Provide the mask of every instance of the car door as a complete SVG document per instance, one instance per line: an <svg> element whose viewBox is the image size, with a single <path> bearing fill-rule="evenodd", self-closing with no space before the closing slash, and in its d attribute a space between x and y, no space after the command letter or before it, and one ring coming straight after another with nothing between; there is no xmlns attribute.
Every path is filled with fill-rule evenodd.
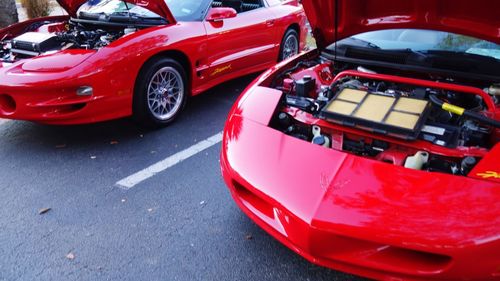
<svg viewBox="0 0 500 281"><path fill-rule="evenodd" d="M276 61L273 50L276 46L274 30L273 26L275 21L273 15L266 6L245 12L241 12L235 17L216 22L206 21L204 23L206 29L207 35L208 68L206 78L210 80L221 78L231 74L236 75L236 72L249 71L253 68L257 69L263 65L268 64L272 61Z"/></svg>

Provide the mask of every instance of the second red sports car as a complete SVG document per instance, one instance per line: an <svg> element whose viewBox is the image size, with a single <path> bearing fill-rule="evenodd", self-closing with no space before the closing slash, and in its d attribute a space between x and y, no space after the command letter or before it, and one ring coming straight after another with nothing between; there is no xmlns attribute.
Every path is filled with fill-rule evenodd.
<svg viewBox="0 0 500 281"><path fill-rule="evenodd" d="M291 249L314 263L371 278L386 280L500 280L500 33L499 2L495 0L303 0L319 49L282 63L262 75L243 93L231 112L225 128L221 161L223 175L234 199L241 209L262 228Z"/></svg>
<svg viewBox="0 0 500 281"><path fill-rule="evenodd" d="M297 1L257 0L185 0L179 1L165 0L57 0L70 16L39 18L14 25L0 31L0 118L19 119L51 124L68 124L89 123L133 115L142 122L151 125L164 125L174 120L185 104L188 96L196 95L220 83L239 76L263 70L286 58L295 55L304 47L307 34L305 13Z"/></svg>

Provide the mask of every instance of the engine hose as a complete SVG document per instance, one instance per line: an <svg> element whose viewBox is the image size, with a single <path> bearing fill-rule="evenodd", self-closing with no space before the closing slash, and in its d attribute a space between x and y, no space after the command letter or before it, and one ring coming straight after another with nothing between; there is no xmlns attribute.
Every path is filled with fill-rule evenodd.
<svg viewBox="0 0 500 281"><path fill-rule="evenodd" d="M483 115L466 109L461 107L444 102L435 95L430 95L429 97L431 102L439 107L445 111L461 116L465 116L471 119L478 121L483 124L491 126L496 128L500 128L500 122L496 120L487 117Z"/></svg>

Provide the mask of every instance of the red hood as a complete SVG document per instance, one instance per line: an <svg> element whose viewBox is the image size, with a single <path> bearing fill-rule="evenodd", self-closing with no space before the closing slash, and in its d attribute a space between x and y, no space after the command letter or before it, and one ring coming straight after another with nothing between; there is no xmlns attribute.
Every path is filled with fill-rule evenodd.
<svg viewBox="0 0 500 281"><path fill-rule="evenodd" d="M303 0L303 5L308 17L319 48L323 48L339 40L359 33L382 29L403 28L425 29L438 30L472 36L500 44L500 17L498 12L499 4L498 0L478 0L472 1L464 0L380 0ZM339 27L335 33L335 25Z"/></svg>
<svg viewBox="0 0 500 281"><path fill-rule="evenodd" d="M166 19L170 23L175 23L176 21L174 17L170 11L164 0L124 0L127 2L139 6L143 7L153 12ZM83 4L87 2L87 0L57 0L58 3L67 11L70 16L75 17L77 16L77 11Z"/></svg>

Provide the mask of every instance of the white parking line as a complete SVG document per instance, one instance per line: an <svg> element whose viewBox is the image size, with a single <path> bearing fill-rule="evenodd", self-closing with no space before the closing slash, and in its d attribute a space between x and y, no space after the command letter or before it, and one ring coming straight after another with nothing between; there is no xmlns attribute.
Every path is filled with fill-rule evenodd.
<svg viewBox="0 0 500 281"><path fill-rule="evenodd" d="M164 171L173 166L215 145L222 141L222 132L217 134L190 147L173 155L142 170L117 182L115 185L122 189L128 190L140 183L154 176L159 173Z"/></svg>
<svg viewBox="0 0 500 281"><path fill-rule="evenodd" d="M10 121L11 120L5 119L0 119L0 126Z"/></svg>

